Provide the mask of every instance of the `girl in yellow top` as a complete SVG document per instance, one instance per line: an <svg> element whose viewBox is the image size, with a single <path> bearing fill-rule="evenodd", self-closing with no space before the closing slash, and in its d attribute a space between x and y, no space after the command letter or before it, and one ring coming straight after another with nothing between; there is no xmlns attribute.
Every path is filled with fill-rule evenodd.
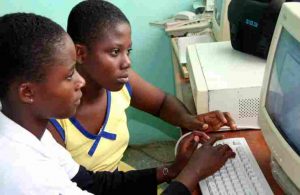
<svg viewBox="0 0 300 195"><path fill-rule="evenodd" d="M52 124L56 129L60 135L61 138L64 142L67 149L72 155L75 161L84 166L89 170L94 171L104 170L109 171L113 171L117 169L124 152L128 145L129 139L125 109L129 107L130 101L131 89L128 82L120 91L113 92L106 90L107 101L104 121L97 134L90 133L88 129L87 130L75 116L68 119L59 120L53 119L50 120ZM127 169L125 164L122 163L121 170ZM90 119L93 120L94 116Z"/></svg>
<svg viewBox="0 0 300 195"><path fill-rule="evenodd" d="M129 104L134 107L158 117L167 122L185 129L190 130L210 131L217 130L224 125L229 126L234 130L236 126L233 120L228 113L216 111L196 116L191 114L186 108L177 98L162 91L144 80L136 73L131 68L131 63L129 55L132 47L130 23L124 14L114 5L106 1L98 0L92 1L82 1L72 9L68 19L68 25L67 30L75 43L77 56L77 66L78 72L86 79L86 86L82 88L83 95L81 103L74 117L60 122L65 136L64 141L57 131L52 131L57 140L64 145L69 150L76 161L91 170L107 170L112 171L116 169L128 144L128 134L125 110ZM114 93L124 93L122 97L128 100L128 104L124 102L119 105L114 106L121 100L114 98ZM114 107L115 111L112 115L109 110L109 106ZM102 155L106 155L109 159L103 161ZM123 124L119 127L116 121ZM131 92L131 98L126 94ZM78 126L74 125L74 121L79 124ZM109 94L112 94L110 101Z"/></svg>

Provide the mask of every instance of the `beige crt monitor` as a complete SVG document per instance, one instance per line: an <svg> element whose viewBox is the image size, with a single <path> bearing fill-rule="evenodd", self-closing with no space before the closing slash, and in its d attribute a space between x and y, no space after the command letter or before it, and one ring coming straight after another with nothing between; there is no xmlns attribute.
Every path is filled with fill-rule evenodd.
<svg viewBox="0 0 300 195"><path fill-rule="evenodd" d="M229 23L227 15L228 10L228 6L230 2L230 0L215 0L214 9L212 20L212 30L214 37L216 41L226 41L230 40L230 34Z"/></svg>
<svg viewBox="0 0 300 195"><path fill-rule="evenodd" d="M274 177L282 187L287 194L300 194L300 106L300 3L284 3L281 10L274 33L268 56L261 95L259 119L259 123L272 155L272 172Z"/></svg>

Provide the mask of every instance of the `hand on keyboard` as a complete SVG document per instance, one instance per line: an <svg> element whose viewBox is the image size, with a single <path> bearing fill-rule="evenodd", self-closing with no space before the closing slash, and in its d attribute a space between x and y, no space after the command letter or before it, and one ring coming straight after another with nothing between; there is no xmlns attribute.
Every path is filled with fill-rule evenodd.
<svg viewBox="0 0 300 195"><path fill-rule="evenodd" d="M230 139L224 139L216 142L230 145L232 149L236 152L236 157L227 161L225 165L218 171L204 180L199 182L202 194L205 195L247 195L251 194L256 195L272 195L273 193L271 189L259 167L245 139L243 138L232 138Z"/></svg>
<svg viewBox="0 0 300 195"><path fill-rule="evenodd" d="M206 142L211 138L208 135L203 132L197 131L193 131L180 140L180 144L179 142L177 147L176 145L175 161L169 168L169 175L171 178L175 178L183 168L184 168L191 157L193 153L197 147L200 142L202 144Z"/></svg>
<svg viewBox="0 0 300 195"><path fill-rule="evenodd" d="M200 179L203 179L217 171L223 166L228 159L228 158L232 158L236 155L235 154L231 148L226 144L213 146L213 145L216 141L221 139L223 137L213 137L206 143L202 144L202 146L196 151L194 152L197 154L198 151L199 155L200 156L194 155L192 158L190 162L193 163L199 163L197 169L194 170L198 172L196 173L201 176ZM201 159L201 165L198 161L198 159Z"/></svg>
<svg viewBox="0 0 300 195"><path fill-rule="evenodd" d="M221 139L221 137L214 137L202 145L200 148L195 150L187 164L180 174L177 176L176 180L182 182L191 192L196 187L199 181L203 179L212 174L221 168L229 158L234 158L235 154L227 144L214 146L213 145L216 141Z"/></svg>

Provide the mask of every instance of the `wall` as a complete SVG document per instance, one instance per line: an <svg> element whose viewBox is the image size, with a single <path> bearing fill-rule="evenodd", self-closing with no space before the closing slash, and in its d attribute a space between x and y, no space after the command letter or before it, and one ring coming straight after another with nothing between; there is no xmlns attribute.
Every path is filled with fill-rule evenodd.
<svg viewBox="0 0 300 195"><path fill-rule="evenodd" d="M73 6L77 4L81 0L0 0L0 15L1 15L13 12L30 12L44 16L50 18L62 26L66 29L68 15Z"/></svg>
<svg viewBox="0 0 300 195"><path fill-rule="evenodd" d="M167 18L179 11L191 9L192 0L183 1L181 0L109 0L122 10L131 22L132 28L133 51L132 54L132 68L141 75L144 79L165 91L174 95L174 82L171 58L171 52L170 43L168 38L162 29L149 25L149 22ZM129 123L129 127L131 135L130 144L141 144L156 141L172 140L179 137L179 129L167 124L161 120L132 108L128 109ZM20 1L16 0L0 0L0 15L12 12L33 12L48 17L52 19L61 25L66 29L67 20L68 14L73 6L81 1L78 0L24 0Z"/></svg>

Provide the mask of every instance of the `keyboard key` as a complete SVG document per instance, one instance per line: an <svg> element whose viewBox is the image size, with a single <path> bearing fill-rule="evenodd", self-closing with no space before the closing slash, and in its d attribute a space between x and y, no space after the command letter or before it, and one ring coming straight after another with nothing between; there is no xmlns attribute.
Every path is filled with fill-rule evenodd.
<svg viewBox="0 0 300 195"><path fill-rule="evenodd" d="M235 145L240 145L241 144L240 141L236 141L238 140L232 142L234 146Z"/></svg>

